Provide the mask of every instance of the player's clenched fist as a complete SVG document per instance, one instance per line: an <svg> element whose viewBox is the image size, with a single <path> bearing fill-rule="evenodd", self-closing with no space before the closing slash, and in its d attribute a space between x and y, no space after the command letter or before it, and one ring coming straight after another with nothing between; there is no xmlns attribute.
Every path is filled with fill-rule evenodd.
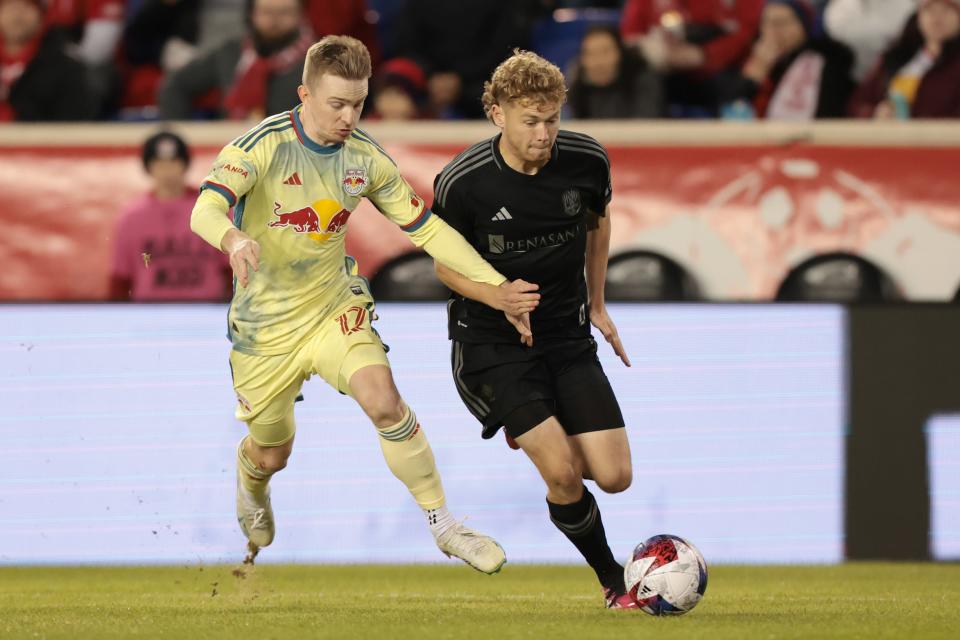
<svg viewBox="0 0 960 640"><path fill-rule="evenodd" d="M246 287L249 281L248 265L256 272L259 268L260 244L238 229L230 229L221 240L221 248L228 256L234 274L242 287Z"/></svg>
<svg viewBox="0 0 960 640"><path fill-rule="evenodd" d="M539 285L527 282L521 279L506 281L498 287L494 301L494 308L514 316L532 312L539 305L540 296L538 292Z"/></svg>

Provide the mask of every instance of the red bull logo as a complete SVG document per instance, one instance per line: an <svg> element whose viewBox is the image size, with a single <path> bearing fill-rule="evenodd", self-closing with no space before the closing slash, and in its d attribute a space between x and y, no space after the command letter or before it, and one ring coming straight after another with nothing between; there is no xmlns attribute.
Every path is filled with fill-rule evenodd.
<svg viewBox="0 0 960 640"><path fill-rule="evenodd" d="M279 218L267 224L271 227L292 227L299 233L320 233L320 221L317 212L311 207L305 207L289 213L282 213L278 211L282 205L276 202L274 214Z"/></svg>
<svg viewBox="0 0 960 640"><path fill-rule="evenodd" d="M349 195L354 196L359 195L367 184L367 181L365 169L347 169L342 183L344 191Z"/></svg>
<svg viewBox="0 0 960 640"><path fill-rule="evenodd" d="M305 233L318 242L323 242L342 230L352 212L344 208L337 202L332 200L318 200L311 206L304 207L291 212L281 212L282 204L276 201L274 213L276 219L268 223L268 227L291 227L298 233Z"/></svg>

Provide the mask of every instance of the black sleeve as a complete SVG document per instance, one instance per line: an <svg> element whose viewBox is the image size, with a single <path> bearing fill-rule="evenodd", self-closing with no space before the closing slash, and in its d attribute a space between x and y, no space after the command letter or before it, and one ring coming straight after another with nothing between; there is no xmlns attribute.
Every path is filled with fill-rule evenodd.
<svg viewBox="0 0 960 640"><path fill-rule="evenodd" d="M473 218L463 203L458 187L462 186L458 183L449 189L445 189L443 193L439 192L442 187L441 182L445 174L442 172L436 176L434 183L434 198L431 211L461 234L472 246L476 247Z"/></svg>
<svg viewBox="0 0 960 640"><path fill-rule="evenodd" d="M597 190L597 195L595 199L595 213L600 216L605 215L605 211L612 198L612 181L610 163L605 147L602 152L602 158L597 158L597 173L598 177Z"/></svg>

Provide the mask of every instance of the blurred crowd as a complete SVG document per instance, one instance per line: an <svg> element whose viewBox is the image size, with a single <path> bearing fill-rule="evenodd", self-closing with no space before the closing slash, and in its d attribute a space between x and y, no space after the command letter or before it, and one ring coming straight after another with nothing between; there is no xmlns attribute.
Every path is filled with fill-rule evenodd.
<svg viewBox="0 0 960 640"><path fill-rule="evenodd" d="M848 117L898 119L960 117L960 0L210 0L0 0L0 121L255 119L295 106L305 50L322 35L341 32L362 39L374 55L375 71L365 117L385 120L482 118L482 83L515 46L536 51L564 69L569 81L568 116L578 118L710 118L800 120Z"/></svg>

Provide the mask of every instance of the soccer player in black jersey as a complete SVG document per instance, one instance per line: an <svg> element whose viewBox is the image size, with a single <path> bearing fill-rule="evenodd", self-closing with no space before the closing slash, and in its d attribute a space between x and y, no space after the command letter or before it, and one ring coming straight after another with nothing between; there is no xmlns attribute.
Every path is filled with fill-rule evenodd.
<svg viewBox="0 0 960 640"><path fill-rule="evenodd" d="M610 164L604 148L589 136L559 129L560 111L565 98L564 78L557 67L533 53L518 51L498 67L485 87L483 102L488 116L502 133L470 147L448 164L435 180L433 211L460 232L493 266L509 278L539 284L540 300L519 316L506 317L491 306L493 287L475 283L437 262L437 274L454 293L449 304L449 333L453 342L452 365L456 386L466 407L483 425L483 438L491 438L502 425L511 444L523 450L546 481L549 516L596 572L609 608L637 608L625 591L622 566L615 560L607 542L598 506L582 478L592 479L601 490L611 493L627 490L633 478L629 446L619 405L599 362L590 324L598 329L626 366L631 366L603 300L610 237L609 204L611 196ZM517 341L517 328L524 327L526 335Z"/></svg>

